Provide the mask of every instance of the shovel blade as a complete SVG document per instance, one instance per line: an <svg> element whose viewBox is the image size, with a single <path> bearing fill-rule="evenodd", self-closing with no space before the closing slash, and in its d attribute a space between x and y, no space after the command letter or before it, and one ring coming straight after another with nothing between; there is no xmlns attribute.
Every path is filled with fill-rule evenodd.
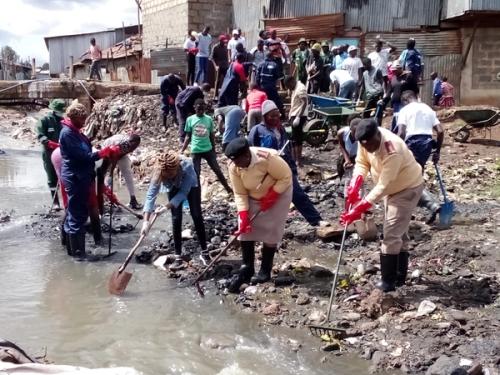
<svg viewBox="0 0 500 375"><path fill-rule="evenodd" d="M443 204L442 203L439 214L440 226L442 228L447 228L451 226L453 214L454 212L454 206L453 202L447 202Z"/></svg>
<svg viewBox="0 0 500 375"><path fill-rule="evenodd" d="M108 282L108 290L110 294L118 295L122 295L126 288L133 274L125 271L120 273L117 269L112 275Z"/></svg>

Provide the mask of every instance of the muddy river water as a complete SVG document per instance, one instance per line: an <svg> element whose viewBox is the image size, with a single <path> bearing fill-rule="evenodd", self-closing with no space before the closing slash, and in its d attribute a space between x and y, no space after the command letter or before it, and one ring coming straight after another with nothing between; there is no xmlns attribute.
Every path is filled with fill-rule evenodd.
<svg viewBox="0 0 500 375"><path fill-rule="evenodd" d="M277 329L260 325L258 316L240 312L231 302L231 298L216 296L212 290L204 299L198 297L194 289L180 288L154 267L132 264L134 275L123 297L112 297L107 292L106 283L111 273L123 259L137 236L137 232L116 239L114 244L119 253L106 261L91 263L77 263L67 257L61 248L56 235L52 238L36 236L27 226L33 221L32 213L48 212L49 196L38 150L26 151L0 137L1 148L7 153L0 156L0 209L4 211L14 210L11 221L0 225L0 286L0 337L13 341L34 355L42 355L46 347L48 359L59 364L70 364L90 367L129 366L148 374L366 374L368 363L356 358L328 356L327 363L320 363L324 353L318 350L319 342L304 331ZM295 353L289 339L302 343L302 348ZM218 344L223 349L214 349L210 343ZM151 235L156 236L162 235L157 228Z"/></svg>

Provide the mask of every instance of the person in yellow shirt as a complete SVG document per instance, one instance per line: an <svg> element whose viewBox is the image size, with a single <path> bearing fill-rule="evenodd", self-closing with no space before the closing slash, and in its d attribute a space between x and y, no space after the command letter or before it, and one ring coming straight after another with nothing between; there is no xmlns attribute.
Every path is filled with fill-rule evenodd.
<svg viewBox="0 0 500 375"><path fill-rule="evenodd" d="M257 147L250 147L248 141L244 138L237 138L229 143L225 150L225 154L231 161L229 168L230 179L233 187L238 214L238 229L235 234L241 242L242 256L243 263L237 275L234 276L228 288L231 293L238 293L242 284L250 282L254 284L266 282L270 280L274 256L278 244L282 239L292 197L292 173L288 165L279 155L278 151L270 149ZM255 241L263 242L261 267L257 275L253 277L254 273L255 250Z"/></svg>
<svg viewBox="0 0 500 375"><path fill-rule="evenodd" d="M376 287L386 292L395 290L395 286L402 286L405 282L408 266L408 252L403 249L403 242L406 237L412 213L420 199L424 185L421 168L402 139L388 130L379 127L374 119L363 119L357 127L355 137L361 146L358 151L353 176L347 192L347 211L342 214L341 219L342 223L349 224L360 219L362 215L380 200L384 199L385 213L383 236L380 258L381 268L381 281L377 283ZM369 172L375 184L374 188L362 200L359 194L360 189Z"/></svg>

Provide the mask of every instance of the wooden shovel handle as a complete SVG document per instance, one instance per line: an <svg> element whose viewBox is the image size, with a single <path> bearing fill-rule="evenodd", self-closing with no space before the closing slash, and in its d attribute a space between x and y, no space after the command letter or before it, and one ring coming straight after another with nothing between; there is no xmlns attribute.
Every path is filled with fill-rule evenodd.
<svg viewBox="0 0 500 375"><path fill-rule="evenodd" d="M119 206L127 211L133 215L138 219L141 220L143 219L143 215L137 213L133 210L122 203L120 202L118 202L118 204Z"/></svg>
<svg viewBox="0 0 500 375"><path fill-rule="evenodd" d="M127 257L124 262L118 270L118 273L121 274L125 269L129 263L137 249L139 247L146 236L147 235L141 235L139 239L127 256ZM151 228L158 216L159 215L155 213L152 218L149 230L151 230Z"/></svg>

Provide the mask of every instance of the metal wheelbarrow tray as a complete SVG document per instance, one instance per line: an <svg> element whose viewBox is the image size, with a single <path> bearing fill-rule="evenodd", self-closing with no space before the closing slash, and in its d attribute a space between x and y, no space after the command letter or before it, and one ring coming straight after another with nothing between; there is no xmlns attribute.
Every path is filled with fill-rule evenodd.
<svg viewBox="0 0 500 375"><path fill-rule="evenodd" d="M493 109L464 109L455 111L455 116L467 123L451 134L456 142L466 142L470 136L474 129L484 129L485 131L484 137L486 134L486 130L490 131L490 139L491 137L491 128L499 122L500 116L500 112Z"/></svg>

